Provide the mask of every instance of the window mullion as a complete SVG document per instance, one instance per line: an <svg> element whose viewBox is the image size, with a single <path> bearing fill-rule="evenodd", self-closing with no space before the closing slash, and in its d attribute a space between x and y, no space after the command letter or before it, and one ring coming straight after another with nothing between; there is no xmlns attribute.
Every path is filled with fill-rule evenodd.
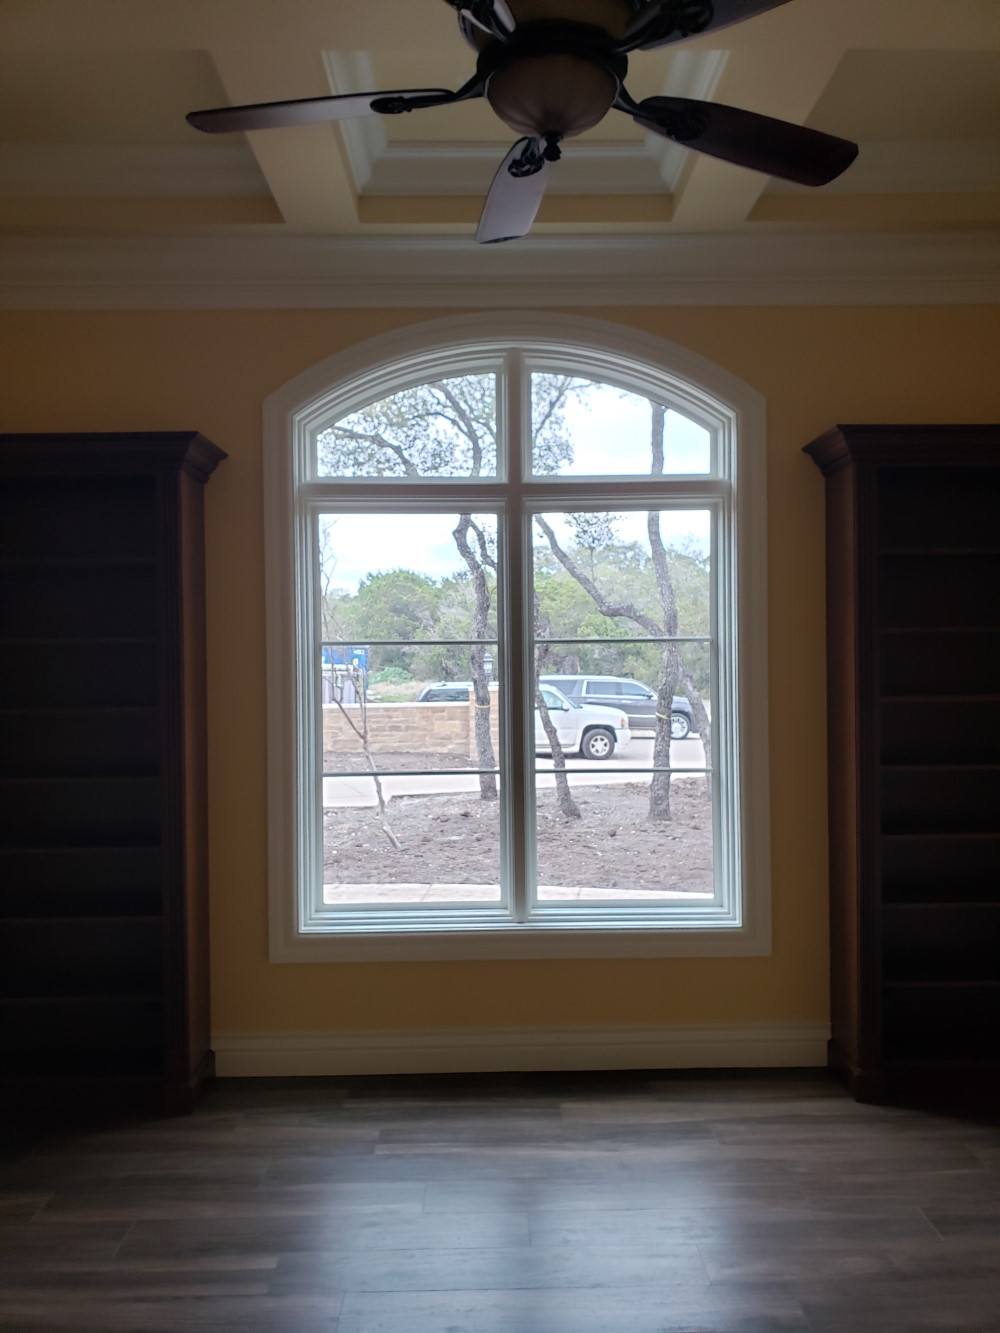
<svg viewBox="0 0 1000 1333"><path fill-rule="evenodd" d="M514 351L507 356L504 386L504 419L508 481L508 499L505 528L507 551L506 567L505 674L504 684L507 779L508 870L512 916L519 922L527 920L532 844L530 816L533 804L533 770L529 762L529 726L533 728L533 700L531 691L530 656L532 650L530 630L531 600L528 594L529 567L523 502L526 442L530 426L523 357Z"/></svg>

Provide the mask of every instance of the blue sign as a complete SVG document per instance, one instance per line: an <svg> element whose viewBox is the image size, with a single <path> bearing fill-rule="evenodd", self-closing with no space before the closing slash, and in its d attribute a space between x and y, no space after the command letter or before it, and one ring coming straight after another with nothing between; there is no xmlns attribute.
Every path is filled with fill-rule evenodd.
<svg viewBox="0 0 1000 1333"><path fill-rule="evenodd" d="M356 666L367 673L368 667L368 646L349 646L322 644L322 662L324 666Z"/></svg>

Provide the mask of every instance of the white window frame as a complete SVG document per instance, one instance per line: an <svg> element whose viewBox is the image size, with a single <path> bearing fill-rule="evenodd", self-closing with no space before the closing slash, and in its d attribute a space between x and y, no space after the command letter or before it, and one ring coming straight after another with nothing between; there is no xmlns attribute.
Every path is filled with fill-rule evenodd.
<svg viewBox="0 0 1000 1333"><path fill-rule="evenodd" d="M265 400L264 465L268 713L269 936L271 962L503 958L767 955L771 946L767 659L764 401L756 391L705 359L675 344L611 324L569 316L494 314L426 322L362 343L311 368ZM504 483L466 480L387 482L383 499L352 499L350 482L311 480L310 449L315 425L416 384L516 364L499 405L500 438L527 448L528 367L535 361L663 401L711 429L714 449L724 452L712 478L656 478L653 486L663 496L675 490L686 504L727 514L714 543L713 594L719 580L728 580L730 619L723 636L733 649L716 667L717 686L734 725L723 743L714 727L712 767L731 774L732 800L715 849L716 867L725 866L729 897L717 908L680 907L655 919L632 906L574 904L571 921L565 907L534 906L530 922L484 908L392 913L317 911L315 812L318 790L315 657L308 635L313 617L313 524L336 491L336 505L385 511L419 501L454 513L458 494L477 493L473 508L483 511L495 504ZM533 709L519 707L529 664L526 655L508 690L501 768L509 775L514 744L532 754ZM614 478L550 478L551 491L574 492L571 508L622 508ZM530 550L530 512L547 508L544 489L538 486L525 507L522 549ZM526 593L520 571L514 571L505 591L513 616ZM507 844L517 847L528 832L515 820ZM527 636L515 633L513 651L527 654Z"/></svg>

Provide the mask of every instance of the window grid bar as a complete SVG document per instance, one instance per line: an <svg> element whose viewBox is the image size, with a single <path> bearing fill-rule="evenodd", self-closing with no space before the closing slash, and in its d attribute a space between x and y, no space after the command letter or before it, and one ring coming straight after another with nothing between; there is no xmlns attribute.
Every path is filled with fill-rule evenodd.
<svg viewBox="0 0 1000 1333"><path fill-rule="evenodd" d="M367 639L362 642L358 640L322 640L322 647L415 647L484 646L497 645L498 638L484 639L408 640L383 640ZM695 636L669 636L586 638L539 638L535 640L536 644L554 645L565 644L569 645L590 644L626 645L652 643L712 643L711 635Z"/></svg>
<svg viewBox="0 0 1000 1333"><path fill-rule="evenodd" d="M358 640L322 640L322 647L432 647L497 645L498 638L484 639L408 640L384 640L366 639L363 643ZM596 644L621 645L655 643L712 643L711 635L694 636L655 636L622 638L618 637L596 638L537 638L535 644L558 645Z"/></svg>
<svg viewBox="0 0 1000 1333"><path fill-rule="evenodd" d="M323 779L347 778L422 777L476 777L482 775L490 775L502 778L502 770L497 769L409 769L405 770L379 769L374 774L369 771L355 770L323 771ZM548 775L562 770L569 776L591 774L611 773L628 775L637 774L641 775L658 773L708 775L714 772L712 768L676 767L616 768L607 770L572 768L560 770L535 767L536 775Z"/></svg>
<svg viewBox="0 0 1000 1333"><path fill-rule="evenodd" d="M663 773L677 775L685 774L710 775L715 771L711 768L683 767L661 767L651 768L615 768L603 771L609 773L631 775L647 775ZM563 769L567 776L577 776L596 773L600 774L603 770L572 768ZM561 770L539 768L535 768L536 775L545 775L552 774Z"/></svg>
<svg viewBox="0 0 1000 1333"><path fill-rule="evenodd" d="M700 636L656 636L621 638L616 637L600 638L535 638L536 645L559 645L604 644L617 646L635 644L680 643L712 643L711 636L704 635ZM570 675L589 675L590 673L578 672Z"/></svg>
<svg viewBox="0 0 1000 1333"><path fill-rule="evenodd" d="M351 640L322 640L322 647L411 647L415 648L461 646L484 646L495 645L499 642L496 637L487 639L410 640L381 640L369 639L362 642L357 639Z"/></svg>
<svg viewBox="0 0 1000 1333"><path fill-rule="evenodd" d="M528 758L533 737L533 652L528 615L532 603L529 589L531 544L524 508L525 475L529 468L526 450L531 428L530 398L523 354L513 349L507 353L503 405L504 437L507 443L508 499L504 528L507 559L505 563L505 647L503 699L508 779L505 791L511 914L516 923L526 923L531 915L529 898L534 840L533 811L534 774Z"/></svg>
<svg viewBox="0 0 1000 1333"><path fill-rule="evenodd" d="M438 769L406 770L380 769L373 773L369 770L341 771L324 771L323 778L353 778L415 777L439 777L448 776L475 777L483 775L502 777L501 769Z"/></svg>
<svg viewBox="0 0 1000 1333"><path fill-rule="evenodd" d="M643 511L660 507L697 507L728 494L730 482L700 474L684 474L673 477L654 475L624 479L619 477L580 479L569 476L539 480L516 475L519 451L515 447L510 450L510 482L466 476L449 480L418 478L407 479L351 478L315 480L299 485L302 498L322 503L333 512L382 506L416 508L423 502L444 502L444 507L461 512L479 506L502 503L514 483L527 499L542 508L550 503L558 511L570 512L574 508L596 508L610 496L627 508ZM565 500L568 487L581 502Z"/></svg>

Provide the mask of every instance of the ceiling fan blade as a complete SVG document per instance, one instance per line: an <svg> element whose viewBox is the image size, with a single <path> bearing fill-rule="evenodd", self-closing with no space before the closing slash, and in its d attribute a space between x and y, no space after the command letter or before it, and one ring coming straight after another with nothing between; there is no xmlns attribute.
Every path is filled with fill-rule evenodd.
<svg viewBox="0 0 1000 1333"><path fill-rule="evenodd" d="M825 185L846 171L858 155L858 146L852 142L805 127L726 105L663 96L649 98L629 108L637 123L686 147L772 176L810 186Z"/></svg>
<svg viewBox="0 0 1000 1333"><path fill-rule="evenodd" d="M784 4L789 0L660 0L646 6L630 27L622 45L625 50L641 49L645 50L680 41L704 32L713 32L751 18Z"/></svg>
<svg viewBox="0 0 1000 1333"><path fill-rule="evenodd" d="M451 103L473 95L467 88L458 93L440 89L422 89L366 93L263 103L244 106L224 107L190 112L186 118L193 127L206 133L219 133L291 127L338 121L371 114L394 114Z"/></svg>
<svg viewBox="0 0 1000 1333"><path fill-rule="evenodd" d="M549 163L544 159L542 142L533 138L523 138L517 142L505 158L495 176L485 203L476 238L480 244L491 244L521 238L530 231L538 212L546 189Z"/></svg>

